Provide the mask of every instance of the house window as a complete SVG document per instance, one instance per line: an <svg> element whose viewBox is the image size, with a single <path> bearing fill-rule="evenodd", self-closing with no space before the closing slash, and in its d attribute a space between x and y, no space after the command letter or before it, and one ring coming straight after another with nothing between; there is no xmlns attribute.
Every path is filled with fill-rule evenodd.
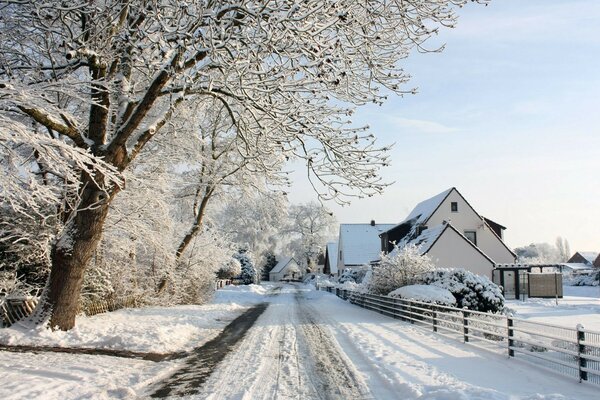
<svg viewBox="0 0 600 400"><path fill-rule="evenodd" d="M464 233L465 237L475 245L477 245L476 231L464 231Z"/></svg>
<svg viewBox="0 0 600 400"><path fill-rule="evenodd" d="M451 212L458 212L458 203L456 202L451 202Z"/></svg>

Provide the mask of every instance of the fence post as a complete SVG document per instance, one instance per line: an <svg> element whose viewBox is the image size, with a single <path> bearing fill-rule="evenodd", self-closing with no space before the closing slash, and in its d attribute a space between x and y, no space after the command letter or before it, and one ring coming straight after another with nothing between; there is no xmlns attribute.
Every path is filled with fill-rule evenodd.
<svg viewBox="0 0 600 400"><path fill-rule="evenodd" d="M462 312L463 322L463 338L465 343L469 342L468 333L469 335L468 322L468 312L467 310L463 308Z"/></svg>
<svg viewBox="0 0 600 400"><path fill-rule="evenodd" d="M435 306L432 306L432 324L433 332L437 332L437 313L435 309Z"/></svg>
<svg viewBox="0 0 600 400"><path fill-rule="evenodd" d="M584 370L587 368L587 360L585 356L585 334L583 325L579 324L576 326L577 332L578 357L578 365L580 382L585 380L586 381L588 380L588 376L587 371Z"/></svg>
<svg viewBox="0 0 600 400"><path fill-rule="evenodd" d="M514 350L512 349L514 346L514 332L513 328L514 322L511 316L509 314L507 317L507 330L508 352L508 356L510 357L514 357Z"/></svg>

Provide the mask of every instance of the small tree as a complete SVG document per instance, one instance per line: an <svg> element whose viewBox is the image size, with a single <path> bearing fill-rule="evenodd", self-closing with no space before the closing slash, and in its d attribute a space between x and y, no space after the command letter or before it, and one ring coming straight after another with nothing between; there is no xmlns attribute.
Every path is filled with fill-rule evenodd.
<svg viewBox="0 0 600 400"><path fill-rule="evenodd" d="M418 247L414 245L410 244L400 248L396 247L390 254L382 254L381 263L373 268L373 272L369 286L369 291L375 294L386 295L396 289L403 286L413 284L424 274L433 270L434 266L432 261L427 255L421 255Z"/></svg>
<svg viewBox="0 0 600 400"><path fill-rule="evenodd" d="M268 252L265 256L266 260L265 264L262 269L262 280L264 280L268 281L269 279L269 274L272 269L276 266L278 262L275 255L271 252Z"/></svg>
<svg viewBox="0 0 600 400"><path fill-rule="evenodd" d="M241 266L241 272L239 278L243 284L247 285L259 282L258 281L258 274L253 262L251 253L246 249L242 248L233 257L238 260Z"/></svg>
<svg viewBox="0 0 600 400"><path fill-rule="evenodd" d="M239 260L235 258L232 258L218 270L217 275L218 279L232 279L237 276L238 276L242 273L241 264Z"/></svg>

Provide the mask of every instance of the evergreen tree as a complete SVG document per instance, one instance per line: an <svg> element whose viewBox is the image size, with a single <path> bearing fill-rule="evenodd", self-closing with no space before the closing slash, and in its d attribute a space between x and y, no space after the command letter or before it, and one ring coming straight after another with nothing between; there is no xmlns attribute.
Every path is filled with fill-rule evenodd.
<svg viewBox="0 0 600 400"><path fill-rule="evenodd" d="M239 277L243 284L247 285L259 282L258 281L258 274L256 269L252 260L252 255L246 248L241 248L233 257L239 261L241 266L241 273Z"/></svg>
<svg viewBox="0 0 600 400"><path fill-rule="evenodd" d="M276 266L278 262L275 255L271 252L268 252L265 256L266 260L265 264L262 269L262 280L267 281L269 280L269 274L272 269Z"/></svg>

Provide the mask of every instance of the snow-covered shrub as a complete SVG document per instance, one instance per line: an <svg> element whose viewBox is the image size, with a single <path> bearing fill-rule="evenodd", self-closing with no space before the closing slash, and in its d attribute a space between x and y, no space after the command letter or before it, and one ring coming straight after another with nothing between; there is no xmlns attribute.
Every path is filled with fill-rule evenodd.
<svg viewBox="0 0 600 400"><path fill-rule="evenodd" d="M439 286L429 285L407 285L399 288L389 293L388 296L395 297L422 302L450 306L456 306L456 300L453 294L448 290Z"/></svg>
<svg viewBox="0 0 600 400"><path fill-rule="evenodd" d="M391 253L382 255L380 264L373 267L373 272L371 280L369 284L369 291L374 294L385 295L400 287L416 283L422 275L434 269L433 263L429 257L425 255L421 255L419 249L415 246L410 244L400 248L396 247Z"/></svg>
<svg viewBox="0 0 600 400"><path fill-rule="evenodd" d="M241 264L239 260L235 258L232 258L226 262L217 272L217 277L220 279L232 279L235 277L240 275L242 271Z"/></svg>
<svg viewBox="0 0 600 400"><path fill-rule="evenodd" d="M576 275L574 274L568 277L565 281L565 283L571 286L598 286L600 283L600 271L589 271L591 272L581 273Z"/></svg>
<svg viewBox="0 0 600 400"><path fill-rule="evenodd" d="M422 281L424 284L433 285L447 289L453 294L456 300L457 307L484 312L501 312L504 306L504 299L500 287L493 283L486 277L477 275L469 271L462 269L439 269L428 273L423 276Z"/></svg>
<svg viewBox="0 0 600 400"><path fill-rule="evenodd" d="M242 283L247 285L249 284L258 283L258 274L253 262L252 258L252 254L246 249L242 247L233 257L238 260L241 266L241 272L238 278L242 281Z"/></svg>
<svg viewBox="0 0 600 400"><path fill-rule="evenodd" d="M354 269L346 268L342 273L338 279L338 283L343 284L347 282L357 283L361 283L367 271L363 269Z"/></svg>

